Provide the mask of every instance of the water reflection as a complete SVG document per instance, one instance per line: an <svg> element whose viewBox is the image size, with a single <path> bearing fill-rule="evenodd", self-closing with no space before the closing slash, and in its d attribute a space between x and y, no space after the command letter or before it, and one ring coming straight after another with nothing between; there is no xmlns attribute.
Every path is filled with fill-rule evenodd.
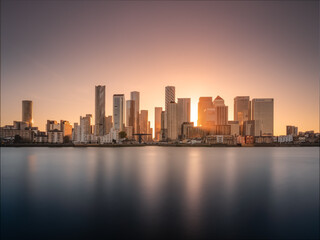
<svg viewBox="0 0 320 240"><path fill-rule="evenodd" d="M142 156L140 156L140 159L145 159L145 161L139 160L138 165L139 186L141 190L140 201L141 205L140 206L141 211L143 212L142 215L145 219L144 220L149 227L159 224L159 218L155 217L159 214L160 207L163 203L163 197L164 185L166 180L166 176L165 174L167 161L163 159L159 159L160 155L155 155L152 150L146 149Z"/></svg>
<svg viewBox="0 0 320 240"><path fill-rule="evenodd" d="M241 238L317 238L319 234L319 171L318 148L189 148L144 147L140 148L17 148L3 148L1 152L2 181L1 198L1 221L4 239L44 239L49 235L55 238L85 238L90 239L96 236L112 237L161 238Z"/></svg>
<svg viewBox="0 0 320 240"><path fill-rule="evenodd" d="M202 176L203 172L202 171L202 165L201 152L200 154L201 149L195 148L191 148L193 149L188 149L189 151L188 157L189 158L185 159L186 163L186 193L184 197L187 204L186 207L186 212L187 228L190 236L195 236L199 234L201 223L201 215L202 209L201 211L202 204L201 199L203 195L202 188L203 181Z"/></svg>

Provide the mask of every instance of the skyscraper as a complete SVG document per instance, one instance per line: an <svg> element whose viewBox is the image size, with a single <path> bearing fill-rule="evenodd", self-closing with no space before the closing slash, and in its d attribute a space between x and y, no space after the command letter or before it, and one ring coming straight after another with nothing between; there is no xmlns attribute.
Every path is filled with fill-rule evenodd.
<svg viewBox="0 0 320 240"><path fill-rule="evenodd" d="M160 141L165 141L167 139L167 135L166 120L166 113L167 112L163 111L161 113L161 128L160 137Z"/></svg>
<svg viewBox="0 0 320 240"><path fill-rule="evenodd" d="M251 104L250 97L248 96L238 96L234 98L234 121L239 121L239 124L242 125L244 120L245 121L251 120Z"/></svg>
<svg viewBox="0 0 320 240"><path fill-rule="evenodd" d="M134 92L131 92L131 101L132 99L135 103L134 110L135 108L134 112L135 110L134 117L134 125L133 132L135 133L139 133L140 129L139 131L139 119L140 103L140 93L136 91L132 91Z"/></svg>
<svg viewBox="0 0 320 240"><path fill-rule="evenodd" d="M85 143L87 143L89 140L92 133L92 114L86 114L86 116L84 117L81 116L80 119L80 142Z"/></svg>
<svg viewBox="0 0 320 240"><path fill-rule="evenodd" d="M135 105L135 101L131 100L127 100L126 103L126 127L132 127L133 130L134 125L135 109L134 110Z"/></svg>
<svg viewBox="0 0 320 240"><path fill-rule="evenodd" d="M148 110L141 110L139 122L140 122L140 133L142 133L147 134L148 132Z"/></svg>
<svg viewBox="0 0 320 240"><path fill-rule="evenodd" d="M238 96L234 98L234 119L235 121L239 121L240 133L241 135L245 136L244 127L244 125L243 125L245 121L249 121L252 119L251 116L251 104L250 97L248 96Z"/></svg>
<svg viewBox="0 0 320 240"><path fill-rule="evenodd" d="M152 141L153 131L152 127L151 129L151 125L150 121L148 121L147 128L147 133L151 135L148 135L147 137L147 141L150 142Z"/></svg>
<svg viewBox="0 0 320 240"><path fill-rule="evenodd" d="M155 107L155 122L154 126L155 132L155 140L158 141L160 140L161 126L161 119L162 107Z"/></svg>
<svg viewBox="0 0 320 240"><path fill-rule="evenodd" d="M120 131L124 131L124 104L125 100L124 98L124 94L114 94L113 97L113 109L114 129Z"/></svg>
<svg viewBox="0 0 320 240"><path fill-rule="evenodd" d="M178 135L181 135L181 127L184 122L190 122L191 110L191 99L189 98L178 98L177 107L177 127Z"/></svg>
<svg viewBox="0 0 320 240"><path fill-rule="evenodd" d="M173 86L166 86L165 89L165 112L164 117L165 115L164 124L165 129L169 128L168 127L168 109L169 105L171 102L175 102L175 87ZM168 133L167 129L166 131L164 131L165 136L164 134L165 139L169 138L168 137L166 134Z"/></svg>
<svg viewBox="0 0 320 240"><path fill-rule="evenodd" d="M217 96L213 102L213 105L216 110L215 112L216 114L216 125L227 125L228 121L228 106L225 106L224 101L220 96Z"/></svg>
<svg viewBox="0 0 320 240"><path fill-rule="evenodd" d="M28 127L32 127L33 120L32 116L33 110L33 102L29 100L23 100L22 103L22 121L26 122L28 125Z"/></svg>
<svg viewBox="0 0 320 240"><path fill-rule="evenodd" d="M139 115L140 131L140 133L147 134L148 134L148 110L141 110L141 113ZM147 136L142 136L143 141L145 141L146 142L148 138Z"/></svg>
<svg viewBox="0 0 320 240"><path fill-rule="evenodd" d="M173 102L170 102L168 106L167 119L167 125L168 139L171 140L176 140L178 137L177 120L177 103Z"/></svg>
<svg viewBox="0 0 320 240"><path fill-rule="evenodd" d="M253 99L252 102L252 118L255 122L255 131L254 135L257 136L273 136L274 116L274 102L273 98L263 98L259 99Z"/></svg>
<svg viewBox="0 0 320 240"><path fill-rule="evenodd" d="M213 97L201 97L199 98L198 107L198 116L197 125L200 126L204 126L206 123L206 109L211 108L213 107L212 98Z"/></svg>
<svg viewBox="0 0 320 240"><path fill-rule="evenodd" d="M165 111L169 110L168 109L168 107L169 103L174 102L175 102L175 87L173 86L166 86L165 89Z"/></svg>
<svg viewBox="0 0 320 240"><path fill-rule="evenodd" d="M105 133L105 86L97 85L99 86L95 86L95 134L99 136L103 136Z"/></svg>
<svg viewBox="0 0 320 240"><path fill-rule="evenodd" d="M111 128L113 127L112 116L110 115L106 117L105 118L105 131L106 129L105 134L111 133L110 132Z"/></svg>

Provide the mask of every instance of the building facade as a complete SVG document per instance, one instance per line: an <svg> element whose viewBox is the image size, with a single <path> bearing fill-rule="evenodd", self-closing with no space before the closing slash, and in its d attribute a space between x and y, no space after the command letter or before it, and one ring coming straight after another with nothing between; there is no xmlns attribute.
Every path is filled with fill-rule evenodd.
<svg viewBox="0 0 320 240"><path fill-rule="evenodd" d="M17 135L18 136L20 137L21 142L29 142L27 143L33 142L34 135L34 131L30 130L25 130L17 129L2 127L0 129L0 138L3 139L8 138L15 139Z"/></svg>
<svg viewBox="0 0 320 240"><path fill-rule="evenodd" d="M52 120L47 120L46 129L47 132L53 130L61 130L60 128L60 124L58 123L56 122L58 121Z"/></svg>
<svg viewBox="0 0 320 240"><path fill-rule="evenodd" d="M168 109L169 103L174 102L175 102L175 87L173 86L166 86L165 89L165 111L169 110Z"/></svg>
<svg viewBox="0 0 320 240"><path fill-rule="evenodd" d="M97 85L99 86L95 86L95 135L99 136L103 136L105 133L105 86Z"/></svg>
<svg viewBox="0 0 320 240"><path fill-rule="evenodd" d="M72 126L69 122L69 121L64 120L60 120L60 130L63 132L64 142L67 142L72 140Z"/></svg>
<svg viewBox="0 0 320 240"><path fill-rule="evenodd" d="M14 129L17 129L24 130L29 127L29 123L22 121L14 121L13 124Z"/></svg>
<svg viewBox="0 0 320 240"><path fill-rule="evenodd" d="M105 134L108 134L113 126L112 117L110 114L109 116L105 117Z"/></svg>
<svg viewBox="0 0 320 240"><path fill-rule="evenodd" d="M240 130L239 121L228 121L228 125L230 125L231 129L231 133L229 133L233 136L239 136L240 134Z"/></svg>
<svg viewBox="0 0 320 240"><path fill-rule="evenodd" d="M139 115L140 131L140 133L144 134L148 134L148 110L141 110L141 113ZM147 136L142 136L143 141L146 142L148 138Z"/></svg>
<svg viewBox="0 0 320 240"><path fill-rule="evenodd" d="M206 114L207 116L207 109L209 108L213 108L212 97L201 97L199 98L198 107L198 116L197 125L200 126L204 126L207 121Z"/></svg>
<svg viewBox="0 0 320 240"><path fill-rule="evenodd" d="M298 127L294 126L286 126L286 135L298 136Z"/></svg>
<svg viewBox="0 0 320 240"><path fill-rule="evenodd" d="M246 120L248 121L244 121L243 124L243 131L242 135L245 136L254 136L255 134L255 121L253 120Z"/></svg>
<svg viewBox="0 0 320 240"><path fill-rule="evenodd" d="M167 118L167 122L168 138L170 140L177 140L178 138L177 113L177 103L173 102L170 102L168 106Z"/></svg>
<svg viewBox="0 0 320 240"><path fill-rule="evenodd" d="M216 111L215 112L216 115L215 118L216 125L227 125L228 119L228 106L226 106L223 99L219 96L217 96L213 102L213 109L214 107Z"/></svg>
<svg viewBox="0 0 320 240"><path fill-rule="evenodd" d="M234 98L234 121L239 121L239 124L242 125L244 121L252 120L251 119L251 104L250 97L248 96L238 96Z"/></svg>
<svg viewBox="0 0 320 240"><path fill-rule="evenodd" d="M139 116L140 128L140 133L147 134L148 132L148 110L141 110L141 112Z"/></svg>
<svg viewBox="0 0 320 240"><path fill-rule="evenodd" d="M262 98L258 99L253 99L252 102L252 119L255 120L255 136L273 136L274 129L274 99L270 98Z"/></svg>
<svg viewBox="0 0 320 240"><path fill-rule="evenodd" d="M126 103L126 127L132 127L132 131L134 129L134 125L135 111L135 101L131 100L127 100Z"/></svg>
<svg viewBox="0 0 320 240"><path fill-rule="evenodd" d="M72 141L76 143L80 142L81 133L80 126L78 123L74 123L74 127L72 133Z"/></svg>
<svg viewBox="0 0 320 240"><path fill-rule="evenodd" d="M182 140L187 139L188 133L188 128L192 128L194 127L194 123L192 122L184 122L181 127L181 138Z"/></svg>
<svg viewBox="0 0 320 240"><path fill-rule="evenodd" d="M161 127L161 119L162 107L155 107L155 121L154 125L155 133L155 141L160 141Z"/></svg>
<svg viewBox="0 0 320 240"><path fill-rule="evenodd" d="M80 120L80 141L81 143L85 143L89 142L90 139L90 135L92 134L92 114L86 114L86 116L82 117L81 115Z"/></svg>
<svg viewBox="0 0 320 240"><path fill-rule="evenodd" d="M178 98L177 107L177 124L178 136L182 135L181 134L181 127L184 122L190 122L191 114L191 99L189 98Z"/></svg>
<svg viewBox="0 0 320 240"><path fill-rule="evenodd" d="M161 114L161 128L160 137L160 141L166 141L167 139L167 134L166 119L166 111L162 111Z"/></svg>
<svg viewBox="0 0 320 240"><path fill-rule="evenodd" d="M134 112L135 110L134 117L134 124L133 133L139 133L140 129L139 128L139 120L140 104L140 93L136 91L132 91L134 92L131 92L131 100L134 101Z"/></svg>
<svg viewBox="0 0 320 240"><path fill-rule="evenodd" d="M238 96L234 98L234 121L239 121L240 130L240 134L243 136L245 135L243 129L243 127L244 121L248 121L252 119L251 114L251 104L250 97L248 96Z"/></svg>
<svg viewBox="0 0 320 240"><path fill-rule="evenodd" d="M114 121L113 125L114 129L120 131L124 131L124 104L125 100L124 98L124 94L114 94L113 97L113 121Z"/></svg>
<svg viewBox="0 0 320 240"><path fill-rule="evenodd" d="M28 125L28 127L32 127L33 121L33 102L29 100L23 100L22 103L22 121L27 123Z"/></svg>
<svg viewBox="0 0 320 240"><path fill-rule="evenodd" d="M48 143L58 144L62 144L63 142L63 132L61 130L53 129L55 130L51 130L47 132L47 135Z"/></svg>

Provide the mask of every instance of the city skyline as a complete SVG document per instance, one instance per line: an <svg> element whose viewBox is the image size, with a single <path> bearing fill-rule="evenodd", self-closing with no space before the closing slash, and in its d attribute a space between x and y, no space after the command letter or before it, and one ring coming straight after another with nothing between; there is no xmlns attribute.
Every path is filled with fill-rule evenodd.
<svg viewBox="0 0 320 240"><path fill-rule="evenodd" d="M120 110L116 110L116 116L121 112L120 117L116 122L115 128L124 132L126 127L134 125L134 119L135 111L129 114L127 111L129 102L133 108L135 104L135 100L125 100L125 94L112 94L112 113L108 115L105 105L105 90L108 88L104 85L97 85L95 88L95 93L94 108L92 112L80 115L78 116L78 120L73 122L68 120L72 125L80 123L82 116L89 115L91 116L91 122L92 126L99 126L99 120L98 122L93 112L97 113L97 107L99 108L100 120L103 116L104 122L103 124L104 132L99 134L95 128L94 130L93 135L102 136L106 131L106 118L110 117L114 120L115 107L121 106ZM215 119L211 119L215 125L228 124L228 121L239 121L240 124L242 116L237 114L234 109L238 104L238 99L246 99L249 103L250 114L244 119L250 120L254 118L253 108L255 101L262 102L271 101L272 105L272 111L267 113L262 113L263 118L269 115L272 122L269 127L270 131L269 132L276 136L283 135L288 131L287 128L291 124L283 124L287 127L282 130L283 134L276 134L274 128L275 124L274 103L274 98L251 98L251 96L235 96L232 106L232 114L231 116L229 107L219 95L216 97L199 97L197 105L203 101L207 101L212 104L210 106L204 105L206 110L210 110L215 112L209 113L205 112L204 114L209 114L204 117L207 118L213 118L209 116L211 114ZM167 114L165 110L166 103L175 103L175 111L177 115L181 106L187 103L190 108L190 110L184 106L184 111L179 114L175 120L181 125L184 121L178 119L178 116L188 120L184 122L192 122L196 126L201 126L198 121L200 112L197 111L196 114L192 115L192 108L189 106L192 105L191 98L181 98L176 95L176 86L165 86L164 89L165 97L169 90L171 96L169 101L166 96L163 102L164 107L154 106L153 108L153 112L147 109L141 109L139 115L144 112L147 112L147 119L153 131L152 132L153 137L156 138L156 129L153 127L155 123L155 110L158 108L162 108L164 113ZM8 124L3 124L1 121L1 127L12 124L12 122L21 120L32 124L29 126L33 126L35 121L33 105L34 105L33 100L28 100L22 100L22 113L20 117L21 118L11 119ZM48 121L60 121L59 118L52 118L53 120L48 120L48 117L43 128L39 125L35 125L41 131L47 130ZM128 95L132 97L137 94L139 105L141 93L137 91L131 91ZM102 95L103 105L99 106L101 104L97 99L101 93ZM219 108L226 109L221 117L221 114ZM318 132L316 129L301 130L299 126L299 130L304 131L312 130ZM128 126L128 117L133 117ZM28 116L29 121L26 121L26 114L30 114ZM133 133L138 133L132 128ZM181 131L177 129L177 135ZM239 113L244 110L238 109ZM216 118L222 118L224 120L219 120ZM121 121L123 126L121 128L120 126ZM121 102L117 101L121 98ZM190 119L186 117L190 115ZM143 133L145 132L148 130L144 130ZM258 114L259 117L262 114ZM61 119L67 119L62 117Z"/></svg>
<svg viewBox="0 0 320 240"><path fill-rule="evenodd" d="M1 53L1 125L11 124L13 119L21 119L21 101L27 99L33 101L34 125L44 130L47 119L65 119L72 123L79 122L79 116L84 116L89 113L94 115L95 100L92 85L106 85L106 105L105 116L112 115L112 96L116 93L123 93L129 100L131 91L140 91L140 109L148 110L148 117L154 130L154 107L165 107L163 86L176 86L176 98L191 98L191 120L197 126L197 108L199 97L212 97L221 96L228 107L229 120L233 119L233 102L235 96L250 96L250 98L273 98L275 102L274 115L274 135L285 134L286 125L299 126L299 130L304 131L312 129L319 133L319 95L318 18L317 11L319 4L315 2L241 2L234 4L219 2L154 2L150 3L124 2L53 2L47 5L36 2L25 3L13 1L4 1L1 9L3 18ZM58 13L60 21L52 21ZM88 17L83 21L83 12Z"/></svg>

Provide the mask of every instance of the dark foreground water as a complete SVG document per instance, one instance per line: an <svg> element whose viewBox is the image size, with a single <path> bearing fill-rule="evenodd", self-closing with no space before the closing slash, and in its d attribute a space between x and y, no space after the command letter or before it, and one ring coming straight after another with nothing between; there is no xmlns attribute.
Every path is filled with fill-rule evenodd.
<svg viewBox="0 0 320 240"><path fill-rule="evenodd" d="M156 147L136 147L134 148L1 148L1 215L2 239L95 239L143 238L176 239L186 238L203 239L221 238L226 239L262 239L317 239L319 235L319 148L198 148Z"/></svg>

